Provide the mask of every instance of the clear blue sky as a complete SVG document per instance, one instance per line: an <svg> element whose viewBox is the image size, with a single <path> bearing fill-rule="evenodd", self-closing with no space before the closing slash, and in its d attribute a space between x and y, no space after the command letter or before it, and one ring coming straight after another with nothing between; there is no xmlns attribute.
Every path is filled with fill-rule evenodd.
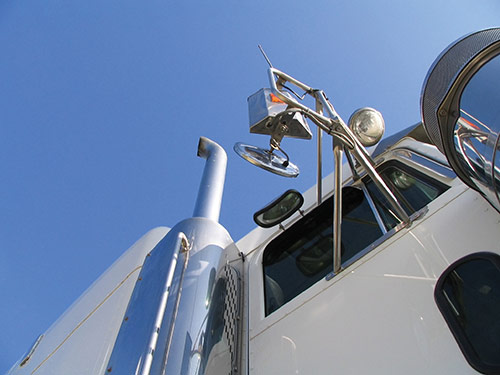
<svg viewBox="0 0 500 375"><path fill-rule="evenodd" d="M347 120L352 111L363 106L372 106L384 113L387 135L419 121L419 99L422 82L432 62L448 44L467 33L499 24L500 6L499 0L341 1L166 1L94 0L78 1L46 0L0 1L0 321L0 373L4 373L27 350L33 341L125 250L151 228L162 225L171 226L192 214L204 161L195 156L199 136L211 137L228 151L229 161L221 220L236 241L253 227L252 214L289 187L304 190L315 182L315 142L287 139L282 144L302 170L300 178L291 180L271 175L247 164L231 150L237 140L267 147L268 138L248 133L246 97L267 84L266 65L256 46L261 43L276 67L315 87L324 89L340 115ZM325 163L325 171L332 171L332 163Z"/></svg>

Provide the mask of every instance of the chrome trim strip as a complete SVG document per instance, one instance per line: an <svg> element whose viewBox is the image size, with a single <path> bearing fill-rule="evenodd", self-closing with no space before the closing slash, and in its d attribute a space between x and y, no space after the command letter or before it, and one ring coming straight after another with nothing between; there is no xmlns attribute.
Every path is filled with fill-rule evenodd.
<svg viewBox="0 0 500 375"><path fill-rule="evenodd" d="M166 347L164 355L164 359L168 358L169 353L172 345L172 341L175 324L177 318L184 279L185 273L189 260L189 244L184 234L180 232L179 237L183 236L182 237L183 243L181 244L182 252L184 256L184 260L178 284L173 311L171 315L167 338L166 343ZM170 270L172 278L175 270L175 265L173 265ZM157 337L161 326L161 319L158 326ZM168 285L168 289L170 289L172 285ZM181 252L179 248L178 253Z"/></svg>
<svg viewBox="0 0 500 375"><path fill-rule="evenodd" d="M153 328L145 357L144 364L140 373L140 375L149 375L153 359L153 357L156 347L162 322L164 315L170 290L171 290L174 273L181 250L185 253L185 257L183 267L183 271L185 270L189 258L188 247L188 242L184 233L180 232L177 236L177 241L174 248L174 251L168 272L165 284L156 315ZM177 301L180 297L180 293L182 284L182 277L181 279L176 298ZM173 314L170 330L173 330L173 323L174 323L177 311ZM170 346L170 341L167 344L167 352Z"/></svg>
<svg viewBox="0 0 500 375"><path fill-rule="evenodd" d="M35 351L39 345L44 336L44 334L40 334L42 335L39 335L27 353L24 357L19 364L19 367L24 367L22 366L26 365L33 355Z"/></svg>
<svg viewBox="0 0 500 375"><path fill-rule="evenodd" d="M392 207L400 221L406 223L410 221L408 215L396 197L388 187L376 170L373 161L367 151L338 114L322 90L313 89L285 73L271 67L267 70L272 93L292 108L297 108L302 111L304 115L308 117L321 129L326 131L333 139L333 151L335 163L335 196L333 224L334 241L333 272L340 272L341 268L340 260L341 236L341 199L342 177L342 167L341 158L344 145L352 153L355 158L363 167ZM285 82L289 82L302 89L316 100L316 111L286 96L279 90ZM323 116L323 110L327 112L327 116ZM276 82L274 76L279 77Z"/></svg>
<svg viewBox="0 0 500 375"><path fill-rule="evenodd" d="M176 268L178 255L185 235L180 231L171 230L145 258L141 271L138 277L113 348L107 367L107 373L114 374L128 373L133 374L149 374L153 360L153 356L157 346L160 323L164 316L169 294L174 278L173 272Z"/></svg>
<svg viewBox="0 0 500 375"><path fill-rule="evenodd" d="M397 157L406 161L410 161L412 165L415 164L425 169L441 176L448 179L452 179L456 177L454 171L449 167L440 163L437 161L408 150L397 149L392 152L393 155Z"/></svg>
<svg viewBox="0 0 500 375"><path fill-rule="evenodd" d="M322 202L322 177L323 179L322 172L322 137L323 133L322 129L318 127L317 130L317 201L318 207ZM321 114L323 113L322 106L321 102L316 101L316 111Z"/></svg>
<svg viewBox="0 0 500 375"><path fill-rule="evenodd" d="M335 171L334 190L333 225L333 242L334 246L333 251L333 272L338 274L341 270L341 235L342 213L342 167L343 145L335 140L334 141L334 147L333 151L334 155Z"/></svg>
<svg viewBox="0 0 500 375"><path fill-rule="evenodd" d="M371 195L363 182L362 184L361 182L360 186L363 191L371 210L374 214L376 220L383 234L385 234L388 232L386 228L383 220L378 209L377 208L373 200Z"/></svg>
<svg viewBox="0 0 500 375"><path fill-rule="evenodd" d="M375 159L375 166L377 169L386 163L395 160L414 168L421 172L432 176L443 182L448 182L456 178L456 175L449 165L444 163L440 160L436 159L431 156L409 148L402 147L386 151ZM359 179L365 178L368 174L360 165L356 165L356 173L358 173Z"/></svg>
<svg viewBox="0 0 500 375"><path fill-rule="evenodd" d="M417 211L410 216L410 221L406 223L400 223L394 227L375 241L351 258L342 263L342 268L343 270L347 268L358 260L363 257L367 254L372 251L400 231L405 228L409 228L414 221L422 219L426 215L428 211L428 207L426 206L421 209ZM332 272L325 276L325 280L328 281L334 278L337 275L333 272Z"/></svg>
<svg viewBox="0 0 500 375"><path fill-rule="evenodd" d="M213 296L215 275L219 275L226 263L225 253L237 250L227 232L220 224L205 218L191 218L178 223L158 244L146 258L129 303L107 367L107 374L145 374L150 375L171 374L197 374L201 361L209 356L203 346L208 333L207 322L208 311L218 306L224 308L219 301L214 302L206 296ZM186 238L189 239L189 251L185 250L187 246Z"/></svg>

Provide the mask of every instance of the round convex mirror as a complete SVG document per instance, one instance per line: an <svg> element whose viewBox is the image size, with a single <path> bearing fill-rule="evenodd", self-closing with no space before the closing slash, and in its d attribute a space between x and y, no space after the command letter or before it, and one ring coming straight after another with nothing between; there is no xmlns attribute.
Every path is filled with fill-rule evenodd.
<svg viewBox="0 0 500 375"><path fill-rule="evenodd" d="M297 177L299 174L299 168L288 160L270 151L254 146L245 144L238 142L233 147L235 152L250 163L275 174L285 177Z"/></svg>

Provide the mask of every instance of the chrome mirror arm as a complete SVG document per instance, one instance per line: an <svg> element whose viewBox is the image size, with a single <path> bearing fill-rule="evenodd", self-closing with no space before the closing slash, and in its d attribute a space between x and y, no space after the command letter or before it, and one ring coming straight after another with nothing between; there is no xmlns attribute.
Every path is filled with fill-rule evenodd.
<svg viewBox="0 0 500 375"><path fill-rule="evenodd" d="M409 224L410 218L397 199L378 173L370 156L361 143L337 113L323 91L315 89L272 67L268 71L270 86L273 93L290 107L300 109L303 113L307 117L322 130L332 136L333 140L334 165L335 169L334 182L334 199L333 228L334 242L333 271L335 275L341 271L341 240L342 202L341 198L342 190L342 159L344 146L348 148L350 152L367 173L395 211L402 223ZM316 100L316 111L302 104L287 97L278 88L278 83L281 88L287 81L303 90ZM321 147L318 140L318 164L321 153ZM321 172L318 165L318 184L321 184L320 177ZM317 194L321 194L321 189L319 185ZM322 197L317 197L319 203ZM322 113L326 110L327 116Z"/></svg>
<svg viewBox="0 0 500 375"><path fill-rule="evenodd" d="M322 194L323 196L322 189L322 135L323 131L319 126L317 129L317 201L318 207L322 202ZM323 114L323 109L322 104L318 101L316 101L316 112Z"/></svg>
<svg viewBox="0 0 500 375"><path fill-rule="evenodd" d="M410 218L397 199L376 171L372 159L366 150L335 110L323 91L315 89L297 80L289 75L274 68L269 68L268 71L270 84L274 94L291 107L300 109L313 123L333 137L342 141L352 154L357 161L363 166L378 188L379 188L402 222L409 223ZM327 111L328 116L313 110L302 104L294 101L282 94L278 89L275 77L282 83L289 82L303 90L317 101L316 107L323 110L319 112Z"/></svg>

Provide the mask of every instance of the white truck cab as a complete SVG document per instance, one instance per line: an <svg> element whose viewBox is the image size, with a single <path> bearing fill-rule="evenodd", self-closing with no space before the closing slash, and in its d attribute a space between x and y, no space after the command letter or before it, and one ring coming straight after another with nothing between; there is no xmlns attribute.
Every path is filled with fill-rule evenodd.
<svg viewBox="0 0 500 375"><path fill-rule="evenodd" d="M308 120L333 140L334 173L324 178L318 169L318 183L304 193L289 190L254 215L258 227L236 242L218 221L227 159L225 151L213 141L201 137L197 155L207 160L193 216L169 228L162 227L151 230L118 259L34 344L7 374L159 374L321 374L325 373L500 374L500 176L499 167L500 121L498 79L500 75L500 29L490 29L468 35L446 49L431 68L422 93L422 122L380 142L384 123L379 113L366 107L357 112L347 125L338 115L325 94L270 66L268 73L270 86L249 97L250 131L271 136L269 150L237 143L235 150L241 157L268 171L292 178L300 172L280 145L282 137L312 138ZM301 102L306 95L316 100L314 110Z"/></svg>

